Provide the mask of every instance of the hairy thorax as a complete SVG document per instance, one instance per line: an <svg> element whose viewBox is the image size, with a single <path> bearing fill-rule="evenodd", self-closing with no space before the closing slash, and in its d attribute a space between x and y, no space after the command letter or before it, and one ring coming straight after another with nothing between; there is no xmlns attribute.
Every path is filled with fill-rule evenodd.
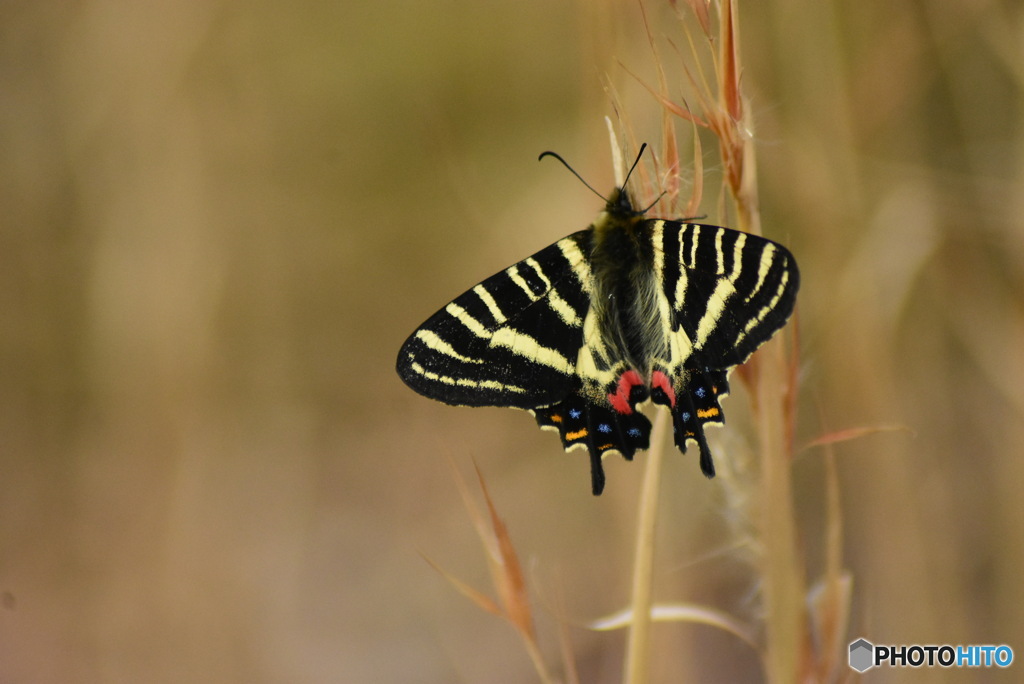
<svg viewBox="0 0 1024 684"><path fill-rule="evenodd" d="M615 212L603 214L594 225L594 242L591 255L595 289L592 304L596 309L603 338L636 370L646 379L649 375L652 360L664 356L667 344L662 320L658 308L658 285L656 277L650 266L653 247L649 230L640 214L621 215Z"/></svg>

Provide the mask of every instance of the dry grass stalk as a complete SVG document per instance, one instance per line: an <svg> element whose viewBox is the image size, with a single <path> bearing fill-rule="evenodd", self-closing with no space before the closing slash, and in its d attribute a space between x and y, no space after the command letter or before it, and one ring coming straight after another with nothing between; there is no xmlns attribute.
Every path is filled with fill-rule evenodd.
<svg viewBox="0 0 1024 684"><path fill-rule="evenodd" d="M545 663L537 640L532 612L522 568L506 525L497 512L483 477L477 467L476 472L487 509L486 517L476 506L461 475L452 463L453 473L467 512L472 522L485 552L493 585L499 597L498 602L452 575L428 558L425 559L460 592L482 609L507 620L519 634L541 682L546 684L555 682Z"/></svg>

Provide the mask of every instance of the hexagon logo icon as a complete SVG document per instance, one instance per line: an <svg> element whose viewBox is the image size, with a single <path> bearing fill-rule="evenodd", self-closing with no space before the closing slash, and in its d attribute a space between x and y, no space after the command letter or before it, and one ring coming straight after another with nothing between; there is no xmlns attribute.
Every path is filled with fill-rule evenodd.
<svg viewBox="0 0 1024 684"><path fill-rule="evenodd" d="M873 644L865 639L860 638L849 645L849 666L858 672L862 673L874 666L873 659Z"/></svg>

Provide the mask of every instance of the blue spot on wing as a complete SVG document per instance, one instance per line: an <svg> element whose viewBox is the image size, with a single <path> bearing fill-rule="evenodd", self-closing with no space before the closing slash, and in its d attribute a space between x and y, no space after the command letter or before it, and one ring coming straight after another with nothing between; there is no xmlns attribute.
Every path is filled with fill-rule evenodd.
<svg viewBox="0 0 1024 684"><path fill-rule="evenodd" d="M649 420L641 413L620 414L604 402L595 402L582 395L571 395L560 403L549 407L541 407L534 410L534 417L542 428L557 429L563 445L567 450L577 446L586 446L590 456L592 489L596 494L603 490L605 477L602 462L603 456L609 452L617 452L627 460L632 460L636 451L648 448L651 425Z"/></svg>

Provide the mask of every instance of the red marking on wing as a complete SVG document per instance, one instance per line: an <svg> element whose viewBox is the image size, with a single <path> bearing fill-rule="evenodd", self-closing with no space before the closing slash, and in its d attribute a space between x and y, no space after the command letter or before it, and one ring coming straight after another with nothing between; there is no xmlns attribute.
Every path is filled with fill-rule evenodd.
<svg viewBox="0 0 1024 684"><path fill-rule="evenodd" d="M615 411L621 414L627 415L634 412L630 404L630 397L632 388L636 386L641 386L644 384L639 374L634 370L628 370L619 377L616 392L608 394L608 398L609 402Z"/></svg>
<svg viewBox="0 0 1024 684"><path fill-rule="evenodd" d="M674 408L676 400L676 396L669 379L662 371L654 371L652 378L652 387L661 389L668 398L670 407Z"/></svg>

